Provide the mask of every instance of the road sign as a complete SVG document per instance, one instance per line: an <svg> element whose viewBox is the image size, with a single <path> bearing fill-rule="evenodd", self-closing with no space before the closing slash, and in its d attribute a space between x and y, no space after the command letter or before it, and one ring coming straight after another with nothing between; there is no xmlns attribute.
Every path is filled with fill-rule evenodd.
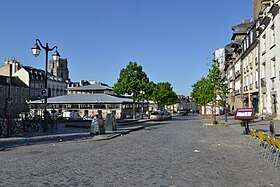
<svg viewBox="0 0 280 187"><path fill-rule="evenodd" d="M42 89L41 94L42 97L48 97L48 89Z"/></svg>

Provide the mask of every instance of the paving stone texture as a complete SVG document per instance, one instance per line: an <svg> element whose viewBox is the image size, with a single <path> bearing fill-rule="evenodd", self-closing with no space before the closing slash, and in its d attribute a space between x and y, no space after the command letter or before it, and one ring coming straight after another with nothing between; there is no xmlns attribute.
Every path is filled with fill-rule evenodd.
<svg viewBox="0 0 280 187"><path fill-rule="evenodd" d="M262 158L256 148L256 142L250 141L252 137L242 134L243 128L231 119L229 127L203 127L204 121L195 115L177 117L170 121L150 122L145 124L145 128L116 138L104 141L64 141L13 147L4 151L0 151L0 186L97 186L202 186L270 186L280 186L280 171ZM265 123L259 126L265 128Z"/></svg>

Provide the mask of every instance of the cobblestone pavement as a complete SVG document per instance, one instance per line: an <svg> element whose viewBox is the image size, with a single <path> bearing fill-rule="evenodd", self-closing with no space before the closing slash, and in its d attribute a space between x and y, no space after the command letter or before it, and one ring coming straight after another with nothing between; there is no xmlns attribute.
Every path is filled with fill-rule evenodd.
<svg viewBox="0 0 280 187"><path fill-rule="evenodd" d="M279 169L274 167L260 156L257 150L252 147L256 142L250 141L250 136L241 134L243 129L238 125L231 125L227 127L203 127L203 122L195 116L182 116L171 121L149 122L148 127L143 130L137 131L111 140L94 142L88 141L74 141L24 146L14 148L0 152L0 186L99 186L220 186L280 186L280 176Z"/></svg>

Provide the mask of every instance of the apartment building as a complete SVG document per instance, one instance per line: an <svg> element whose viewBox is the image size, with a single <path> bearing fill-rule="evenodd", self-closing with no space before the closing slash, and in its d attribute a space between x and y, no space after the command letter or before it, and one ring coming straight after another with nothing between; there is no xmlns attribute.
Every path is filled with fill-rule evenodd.
<svg viewBox="0 0 280 187"><path fill-rule="evenodd" d="M229 112L234 113L236 108L243 108L247 107L254 108L256 113L263 115L271 115L276 118L280 119L280 108L278 105L280 86L280 64L279 60L280 56L280 20L279 13L280 1L272 0L254 0L254 20L247 20L238 25L232 27L233 32L231 45L232 53L228 53L229 58L226 59L223 71L228 81L229 93L227 97L227 103L229 107Z"/></svg>
<svg viewBox="0 0 280 187"><path fill-rule="evenodd" d="M259 56L260 60L260 79L261 83L260 96L260 112L263 114L269 114L278 119L280 119L280 108L278 102L280 97L279 93L280 89L280 43L280 24L279 9L280 1L263 1L266 3L262 5L261 10L257 24L257 28L259 32L259 46L260 52Z"/></svg>
<svg viewBox="0 0 280 187"><path fill-rule="evenodd" d="M17 116L22 112L27 112L29 111L29 107L27 102L29 94L29 90L27 85L22 82L18 77L2 76L0 74L0 103L1 101L0 110L0 117L2 117L6 115L11 115L12 117Z"/></svg>
<svg viewBox="0 0 280 187"><path fill-rule="evenodd" d="M242 83L243 91L242 95L243 101L243 107L248 108L254 108L255 112L259 114L259 59L259 47L258 32L256 26L257 26L257 22L255 22L253 26L247 31L247 34L244 38L242 42L242 52L240 56L241 57L242 71Z"/></svg>
<svg viewBox="0 0 280 187"><path fill-rule="evenodd" d="M28 66L22 66L18 60L13 59L11 60L5 60L4 64L0 69L0 75L7 76L17 77L23 81L29 88L29 96L28 100L36 100L41 98L42 90L45 86L45 71L43 70ZM51 74L52 73L48 73L47 77L48 79L47 84L48 82L48 88L52 89L51 90L51 97L63 95L67 94L67 80L64 79Z"/></svg>
<svg viewBox="0 0 280 187"><path fill-rule="evenodd" d="M243 96L244 89L242 85L243 85L244 79L242 78L244 69L242 68L243 66L242 62L243 58L242 53L242 43L247 34L248 30L250 30L252 26L255 23L251 20L244 20L242 23L234 26L232 26L232 32L233 30L232 39L231 37L232 42L231 44L227 46L228 51L226 61L225 59L224 73L227 78L228 82L229 93L227 97L227 101L228 109L229 113L234 113L237 108L241 108L245 106L245 102L244 104L245 99Z"/></svg>

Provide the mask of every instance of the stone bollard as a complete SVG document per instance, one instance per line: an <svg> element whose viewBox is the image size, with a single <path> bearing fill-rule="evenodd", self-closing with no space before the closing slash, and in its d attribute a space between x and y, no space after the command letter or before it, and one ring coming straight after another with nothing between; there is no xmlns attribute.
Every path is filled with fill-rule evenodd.
<svg viewBox="0 0 280 187"><path fill-rule="evenodd" d="M99 115L95 115L93 119L90 126L90 133L91 135L95 135L100 134L98 135L105 134L105 129L103 120Z"/></svg>
<svg viewBox="0 0 280 187"><path fill-rule="evenodd" d="M97 115L95 116L94 117L91 123L90 128L90 133L91 135L95 135L99 134L99 124L98 120Z"/></svg>
<svg viewBox="0 0 280 187"><path fill-rule="evenodd" d="M112 130L115 131L117 130L116 115L116 111L113 111L111 116L112 118Z"/></svg>
<svg viewBox="0 0 280 187"><path fill-rule="evenodd" d="M99 130L99 134L105 134L105 129L104 122L102 118L102 112L100 109L98 112L98 118Z"/></svg>
<svg viewBox="0 0 280 187"><path fill-rule="evenodd" d="M113 131L113 123L112 118L110 113L108 113L105 120L105 130L108 131Z"/></svg>

